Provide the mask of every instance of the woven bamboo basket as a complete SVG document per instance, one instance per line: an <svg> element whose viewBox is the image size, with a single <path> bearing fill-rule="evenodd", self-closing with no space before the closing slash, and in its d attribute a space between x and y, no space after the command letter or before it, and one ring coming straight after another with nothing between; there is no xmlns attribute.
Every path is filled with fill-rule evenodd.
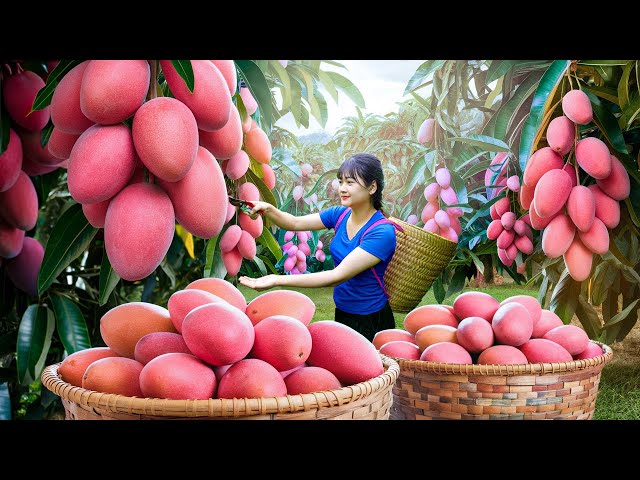
<svg viewBox="0 0 640 480"><path fill-rule="evenodd" d="M472 365L440 363L395 358L400 366L400 375L392 390L394 398L390 416L390 420L434 420L441 419L464 420L530 420L543 419L588 420L593 418L602 367L611 359L613 352L607 345L597 342L603 350L603 354L589 359L560 363Z"/></svg>
<svg viewBox="0 0 640 480"><path fill-rule="evenodd" d="M258 420L388 420L393 399L391 390L399 374L399 367L395 359L381 355L385 372L367 381L337 389L304 394L262 398L186 400L128 397L123 395L103 393L74 386L63 381L58 374L59 363L48 366L43 370L41 377L44 386L60 397L65 410L65 419L70 420L183 420L191 419L202 420L231 420L235 419Z"/></svg>
<svg viewBox="0 0 640 480"><path fill-rule="evenodd" d="M403 228L404 232L396 230L396 250L385 272L384 281L389 297L390 306L395 313L408 313L418 305L434 281L442 272L452 259L456 252L457 244L440 236L393 217L388 218Z"/></svg>

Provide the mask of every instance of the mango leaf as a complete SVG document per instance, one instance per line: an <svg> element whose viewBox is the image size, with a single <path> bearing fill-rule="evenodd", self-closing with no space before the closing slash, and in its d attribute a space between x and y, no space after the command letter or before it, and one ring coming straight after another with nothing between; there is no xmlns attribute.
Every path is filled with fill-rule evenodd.
<svg viewBox="0 0 640 480"><path fill-rule="evenodd" d="M176 71L185 82L186 85L190 92L194 93L195 81L191 60L171 60L171 62Z"/></svg>
<svg viewBox="0 0 640 480"><path fill-rule="evenodd" d="M177 234L182 241L189 256L193 259L195 259L194 248L194 242L193 235L185 229L180 225L176 223L175 229Z"/></svg>
<svg viewBox="0 0 640 480"><path fill-rule="evenodd" d="M314 89L313 95L318 107L318 113L319 117L316 117L318 121L323 128L326 126L328 119L328 109L326 100L322 94L319 89Z"/></svg>
<svg viewBox="0 0 640 480"><path fill-rule="evenodd" d="M448 297L456 293L461 291L464 287L466 279L466 266L462 266L462 268L457 268L451 279L451 280L448 286L446 296Z"/></svg>
<svg viewBox="0 0 640 480"><path fill-rule="evenodd" d="M566 268L562 273L552 293L550 301L550 310L557 314L562 320L564 324L569 324L576 310L580 293L581 282L576 282L569 274Z"/></svg>
<svg viewBox="0 0 640 480"><path fill-rule="evenodd" d="M487 97L484 104L484 107L490 110L495 100L502 91L503 83L503 77L499 78L495 87Z"/></svg>
<svg viewBox="0 0 640 480"><path fill-rule="evenodd" d="M591 280L591 302L595 305L601 305L608 294L611 286L618 274L618 270L610 261L604 261L597 265L593 276Z"/></svg>
<svg viewBox="0 0 640 480"><path fill-rule="evenodd" d="M84 214L80 204L75 203L61 215L53 228L45 249L44 256L38 276L38 294L40 295L53 283L55 279L69 264L86 250L98 230L89 223Z"/></svg>
<svg viewBox="0 0 640 480"><path fill-rule="evenodd" d="M403 198L418 185L424 182L424 171L428 164L434 161L436 156L436 151L432 150L423 156L420 156L413 164L405 182L399 192L394 194L395 198Z"/></svg>
<svg viewBox="0 0 640 480"><path fill-rule="evenodd" d="M76 304L66 296L55 294L51 294L50 298L55 316L57 332L67 353L70 354L83 349L91 348L91 342L90 337L84 316Z"/></svg>
<svg viewBox="0 0 640 480"><path fill-rule="evenodd" d="M109 297L120 280L119 275L113 270L105 250L103 253L100 270L99 287L99 305L102 306L107 302Z"/></svg>
<svg viewBox="0 0 640 480"><path fill-rule="evenodd" d="M626 129L630 127L640 113L640 95L634 93L631 97L631 101L623 108L622 113L623 113L619 120L618 119L619 124L622 123L622 127Z"/></svg>
<svg viewBox="0 0 640 480"><path fill-rule="evenodd" d="M328 170L321 175L316 182L310 191L306 194L306 198L312 195L321 188L326 187L325 181L330 178L332 179L337 177L338 168L334 168Z"/></svg>
<svg viewBox="0 0 640 480"><path fill-rule="evenodd" d="M562 78L570 64L570 60L555 60L549 67L543 75L536 89L533 99L529 115L523 126L521 133L519 149L519 163L521 171L523 172L534 147L534 141L545 113L553 98L554 93Z"/></svg>
<svg viewBox="0 0 640 480"><path fill-rule="evenodd" d="M486 79L486 83L488 84L504 76L512 67L520 62L519 60L492 60L487 71Z"/></svg>
<svg viewBox="0 0 640 480"><path fill-rule="evenodd" d="M18 328L17 351L17 365L18 379L21 385L27 385L38 379L43 368L46 357L50 347L52 335L55 327L55 320L53 312L47 307L34 304L26 308Z"/></svg>
<svg viewBox="0 0 640 480"><path fill-rule="evenodd" d="M291 88L289 75L286 70L278 61L271 61L270 64L276 73L282 85L281 89L280 89L282 97L282 108L287 109L291 103L291 97L290 92Z"/></svg>
<svg viewBox="0 0 640 480"><path fill-rule="evenodd" d="M442 278L442 274L432 283L432 288L436 301L441 304L446 297L446 292L444 288Z"/></svg>
<svg viewBox="0 0 640 480"><path fill-rule="evenodd" d="M302 91L301 86L298 80L294 76L294 81L291 82L291 101L290 110L298 127L300 126L302 118L302 110L303 110L301 102L302 95Z"/></svg>
<svg viewBox="0 0 640 480"><path fill-rule="evenodd" d="M171 289L175 289L176 279L176 273L173 267L167 262L167 258L166 257L160 262L160 267L165 274L166 274L170 281L171 285Z"/></svg>
<svg viewBox="0 0 640 480"><path fill-rule="evenodd" d="M8 383L4 382L5 383L0 383L0 420L12 420L12 414L11 401L8 387Z"/></svg>
<svg viewBox="0 0 640 480"><path fill-rule="evenodd" d="M450 141L455 141L475 146L491 152L509 152L510 150L509 146L501 140L489 136L474 134L472 134L466 137L452 137L447 140Z"/></svg>
<svg viewBox="0 0 640 480"><path fill-rule="evenodd" d="M636 62L635 61L631 61L624 66L620 81L617 90L619 102L618 101L619 106L623 109L629 102L629 80L630 74Z"/></svg>
<svg viewBox="0 0 640 480"><path fill-rule="evenodd" d="M78 60L61 60L54 69L48 76L45 86L38 92L32 104L31 112L41 110L50 105L54 91L59 82L69 71L82 62Z"/></svg>
<svg viewBox="0 0 640 480"><path fill-rule="evenodd" d="M328 73L322 70L318 70L318 77L324 87L331 96L335 103L338 103L338 92L335 87L332 80L327 74Z"/></svg>
<svg viewBox="0 0 640 480"><path fill-rule="evenodd" d="M581 60L577 63L580 65L599 66L605 66L626 65L630 60Z"/></svg>
<svg viewBox="0 0 640 480"><path fill-rule="evenodd" d="M206 250L206 259L205 268L203 274L203 278L213 277L220 278L224 278L226 274L226 269L223 263L220 251L217 247L218 241L223 232L218 235L208 240Z"/></svg>
<svg viewBox="0 0 640 480"><path fill-rule="evenodd" d="M44 205L46 202L50 193L58 184L64 169L58 168L44 175L38 175L34 177L31 177L35 187L38 198L38 205Z"/></svg>
<svg viewBox="0 0 640 480"><path fill-rule="evenodd" d="M635 211L634 204L629 196L624 201L632 221L636 227L640 227L640 218L638 218L638 213ZM635 196L637 200L640 197L637 193Z"/></svg>
<svg viewBox="0 0 640 480"><path fill-rule="evenodd" d="M328 70L327 74L331 79L335 86L337 88L343 91L357 106L361 108L365 108L365 102L363 97L361 93L355 85L347 78L335 72L329 71Z"/></svg>
<svg viewBox="0 0 640 480"><path fill-rule="evenodd" d="M259 258L262 262L265 267L268 268L269 272L267 273L277 274L279 273L271 261L265 256L261 255L258 255L254 258Z"/></svg>
<svg viewBox="0 0 640 480"><path fill-rule="evenodd" d="M412 76L405 88L403 95L406 95L410 92L420 87L426 78L443 65L445 64L446 60L428 60L421 65Z"/></svg>
<svg viewBox="0 0 640 480"><path fill-rule="evenodd" d="M239 73L244 80L252 95L258 104L261 118L263 119L265 127L264 129L267 134L272 130L272 105L271 92L269 86L262 70L251 60L235 60Z"/></svg>
<svg viewBox="0 0 640 480"><path fill-rule="evenodd" d="M47 124L45 126L41 131L41 139L40 143L43 148L47 145L48 142L54 127L53 123L50 119Z"/></svg>
<svg viewBox="0 0 640 480"><path fill-rule="evenodd" d="M274 195L272 191L268 189L268 188L262 179L257 176L252 170L248 169L245 175L248 180L249 181L255 184L259 191L263 201L267 202L273 205L276 205L276 200Z"/></svg>
<svg viewBox="0 0 640 480"><path fill-rule="evenodd" d="M260 236L256 238L256 242L266 247L274 256L278 261L283 254L280 246L275 238L269 229L264 228Z"/></svg>
<svg viewBox="0 0 640 480"><path fill-rule="evenodd" d="M610 110L604 106L600 99L594 94L586 89L584 91L591 101L594 115L593 120L604 135L609 143L618 151L626 155L628 154L623 135L617 120Z"/></svg>
<svg viewBox="0 0 640 480"><path fill-rule="evenodd" d="M633 309L634 310L640 299L636 299L623 310L617 314L609 320L603 325L603 329L607 329L621 321L625 319Z"/></svg>
<svg viewBox="0 0 640 480"><path fill-rule="evenodd" d="M587 334L590 339L598 339L600 336L602 331L601 322L597 310L580 295L578 301L575 313Z"/></svg>
<svg viewBox="0 0 640 480"><path fill-rule="evenodd" d="M589 85L585 87L585 90L589 90L591 92L595 95L599 97L609 101L617 105L619 104L619 100L618 95L615 89L607 87L601 87L593 85Z"/></svg>
<svg viewBox="0 0 640 480"><path fill-rule="evenodd" d="M531 72L512 94L508 101L502 105L496 113L492 115L490 119L482 130L482 134L490 136L499 139L504 139L512 124L517 113L525 102L534 92L540 80L540 73L536 72Z"/></svg>

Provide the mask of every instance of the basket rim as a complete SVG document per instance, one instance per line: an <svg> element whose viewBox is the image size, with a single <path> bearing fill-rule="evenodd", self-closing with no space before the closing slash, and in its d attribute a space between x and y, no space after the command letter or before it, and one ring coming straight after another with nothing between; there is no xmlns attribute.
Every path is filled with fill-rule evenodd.
<svg viewBox="0 0 640 480"><path fill-rule="evenodd" d="M526 374L539 374L569 372L582 370L588 368L606 364L613 357L613 350L607 345L601 342L590 340L600 346L603 350L603 354L583 360L574 360L570 362L556 362L517 364L458 364L405 359L393 357L399 364L401 372L408 370L441 374L469 374L482 376L501 375L512 376Z"/></svg>
<svg viewBox="0 0 640 480"><path fill-rule="evenodd" d="M414 229L415 233L423 236L430 237L435 240L444 242L449 243L457 247L458 243L452 241L434 233L424 229L392 216L387 218L392 221L397 223L399 222L403 228ZM397 233L402 233L401 231Z"/></svg>
<svg viewBox="0 0 640 480"><path fill-rule="evenodd" d="M64 381L58 376L58 369L62 362L55 363L44 368L41 375L42 385L64 400L88 407L97 407L112 413L128 414L159 415L169 417L244 417L269 414L285 414L316 410L344 405L366 398L394 385L400 373L400 367L395 358L378 353L383 363L384 373L368 380L336 389L310 393L272 397L252 398L165 399L146 397L133 397L117 394L99 392L75 386Z"/></svg>

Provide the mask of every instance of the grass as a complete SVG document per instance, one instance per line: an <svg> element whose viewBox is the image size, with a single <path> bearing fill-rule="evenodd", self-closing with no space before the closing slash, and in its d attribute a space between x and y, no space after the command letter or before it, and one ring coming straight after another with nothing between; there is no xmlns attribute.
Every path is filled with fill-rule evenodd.
<svg viewBox="0 0 640 480"><path fill-rule="evenodd" d="M622 343L611 345L614 352L612 360L602 369L595 412L593 420L640 420L640 389L636 386L640 385L640 363L637 355L640 349L632 348L632 354L624 351L623 346L628 342L635 348L635 336L640 328L640 323ZM324 288L290 288L308 296L316 304L316 311L312 321L327 320L333 320L335 305L333 301L331 287ZM500 301L515 295L529 295L537 297L538 290L534 288L526 288L513 284L491 285L485 288L477 289L489 294ZM248 302L264 292L237 285ZM417 306L437 303L430 289ZM403 328L404 313L394 313L397 328ZM457 296L453 294L442 303L451 305ZM462 291L472 290L467 288Z"/></svg>

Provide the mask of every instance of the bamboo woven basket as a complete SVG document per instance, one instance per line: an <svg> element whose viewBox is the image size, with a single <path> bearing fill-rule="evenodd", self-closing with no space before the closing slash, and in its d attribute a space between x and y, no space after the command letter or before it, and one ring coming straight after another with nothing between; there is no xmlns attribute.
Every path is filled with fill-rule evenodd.
<svg viewBox="0 0 640 480"><path fill-rule="evenodd" d="M404 232L396 230L396 250L385 272L384 283L388 293L390 306L395 313L408 313L417 306L431 286L435 279L439 276L455 255L457 244L440 236L393 217L388 218L403 228Z"/></svg>
<svg viewBox="0 0 640 480"><path fill-rule="evenodd" d="M529 420L544 419L585 420L592 419L595 408L601 371L605 364L612 358L613 352L607 345L596 342L603 350L603 354L589 359L560 363L472 365L440 363L395 358L400 366L400 375L392 390L394 398L390 416L390 420L431 420L441 419L464 420Z"/></svg>
<svg viewBox="0 0 640 480"><path fill-rule="evenodd" d="M231 420L235 419L258 420L388 420L393 399L391 390L399 374L399 367L395 359L381 355L385 372L367 381L336 389L304 394L262 398L186 400L128 397L123 395L103 393L74 386L63 381L58 374L59 363L48 366L43 370L41 377L43 385L61 398L67 420L184 420L188 419L205 420Z"/></svg>

